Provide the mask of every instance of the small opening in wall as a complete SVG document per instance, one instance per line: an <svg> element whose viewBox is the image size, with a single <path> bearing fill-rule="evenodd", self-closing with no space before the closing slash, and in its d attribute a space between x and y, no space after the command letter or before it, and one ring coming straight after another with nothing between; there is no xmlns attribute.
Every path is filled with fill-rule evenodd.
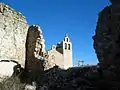
<svg viewBox="0 0 120 90"><path fill-rule="evenodd" d="M67 37L67 43L69 41Z"/></svg>
<svg viewBox="0 0 120 90"><path fill-rule="evenodd" d="M67 43L65 43L65 49L67 49Z"/></svg>
<svg viewBox="0 0 120 90"><path fill-rule="evenodd" d="M68 44L68 50L70 50L70 44Z"/></svg>
<svg viewBox="0 0 120 90"><path fill-rule="evenodd" d="M65 37L64 40L65 42Z"/></svg>

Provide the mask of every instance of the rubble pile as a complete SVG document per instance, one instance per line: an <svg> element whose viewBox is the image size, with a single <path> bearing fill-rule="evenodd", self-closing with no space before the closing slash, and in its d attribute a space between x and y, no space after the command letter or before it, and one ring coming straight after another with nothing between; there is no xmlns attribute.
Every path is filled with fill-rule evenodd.
<svg viewBox="0 0 120 90"><path fill-rule="evenodd" d="M44 90L66 90L64 89L76 90L82 88L86 89L93 88L97 88L93 86L92 83L87 80L87 77L89 78L89 76L87 76L86 75L89 69L84 72L80 71L82 70L85 71L79 67L80 68L72 68L65 70L59 68L55 66L55 67L52 68L48 70L46 70L44 74L40 76L38 80L37 81L38 87L40 90L44 88Z"/></svg>

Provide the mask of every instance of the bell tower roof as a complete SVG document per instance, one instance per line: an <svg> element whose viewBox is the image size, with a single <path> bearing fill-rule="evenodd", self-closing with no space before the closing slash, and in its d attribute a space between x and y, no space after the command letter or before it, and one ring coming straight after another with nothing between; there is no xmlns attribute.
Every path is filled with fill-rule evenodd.
<svg viewBox="0 0 120 90"><path fill-rule="evenodd" d="M69 38L69 37L68 33L66 33L64 38Z"/></svg>
<svg viewBox="0 0 120 90"><path fill-rule="evenodd" d="M66 32L65 37L68 37L68 33L67 34Z"/></svg>
<svg viewBox="0 0 120 90"><path fill-rule="evenodd" d="M70 39L68 33L66 33L64 39L64 41L69 42L70 42Z"/></svg>

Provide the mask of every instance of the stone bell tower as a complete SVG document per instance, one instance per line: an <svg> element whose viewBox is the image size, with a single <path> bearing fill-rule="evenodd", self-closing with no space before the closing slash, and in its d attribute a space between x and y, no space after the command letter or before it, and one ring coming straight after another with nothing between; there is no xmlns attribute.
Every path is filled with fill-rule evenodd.
<svg viewBox="0 0 120 90"><path fill-rule="evenodd" d="M64 64L64 68L66 69L70 67L72 67L72 44L68 35L66 33L66 37L65 35L62 45L63 43L63 48L62 46L63 50L63 54Z"/></svg>

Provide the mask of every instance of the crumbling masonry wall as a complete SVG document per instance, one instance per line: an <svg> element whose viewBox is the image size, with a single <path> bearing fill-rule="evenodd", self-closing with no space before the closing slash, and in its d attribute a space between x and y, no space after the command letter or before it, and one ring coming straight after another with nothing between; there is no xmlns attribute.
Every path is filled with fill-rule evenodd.
<svg viewBox="0 0 120 90"><path fill-rule="evenodd" d="M112 4L112 5L105 7L99 14L98 21L97 23L95 36L93 37L94 41L94 48L97 54L98 59L103 68L115 67L119 68L120 66L120 0L110 0Z"/></svg>
<svg viewBox="0 0 120 90"><path fill-rule="evenodd" d="M25 62L25 47L26 37L28 29L28 25L26 20L24 16L20 13L17 12L13 9L6 5L2 3L0 3L0 60L5 60L3 59L12 60L10 59L17 61L22 65L24 66Z"/></svg>
<svg viewBox="0 0 120 90"><path fill-rule="evenodd" d="M43 55L41 43L42 39L41 41L41 36L42 32L39 31L39 27L37 26L32 25L32 26L29 27L26 40L26 54L25 69L29 72L35 72L33 73L38 72L39 72L43 71L43 67L41 66L43 66L41 62L41 58Z"/></svg>

